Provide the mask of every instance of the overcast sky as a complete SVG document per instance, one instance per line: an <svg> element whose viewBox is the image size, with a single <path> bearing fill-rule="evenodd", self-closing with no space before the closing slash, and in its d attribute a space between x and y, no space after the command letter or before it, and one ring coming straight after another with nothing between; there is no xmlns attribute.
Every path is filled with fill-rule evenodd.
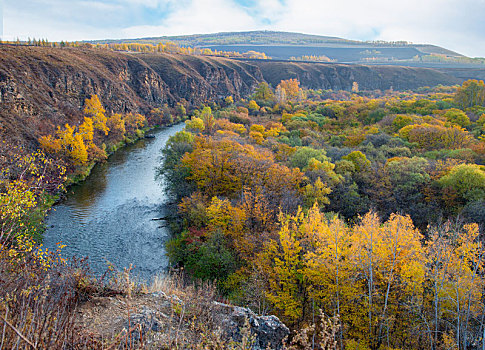
<svg viewBox="0 0 485 350"><path fill-rule="evenodd" d="M436 44L472 57L478 56L485 57L485 0L284 0L0 0L0 8L3 1L3 39L35 37L46 38L52 41L118 38L132 38L156 36L220 32L225 31L278 30L340 37L359 40L403 40L418 43Z"/></svg>

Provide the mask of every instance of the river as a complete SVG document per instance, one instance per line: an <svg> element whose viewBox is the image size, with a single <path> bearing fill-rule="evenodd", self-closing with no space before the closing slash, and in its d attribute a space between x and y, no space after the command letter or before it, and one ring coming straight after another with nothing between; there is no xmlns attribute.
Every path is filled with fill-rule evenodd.
<svg viewBox="0 0 485 350"><path fill-rule="evenodd" d="M67 246L61 251L64 257L88 257L91 268L98 276L105 272L109 262L120 270L133 264L133 274L142 280L148 280L154 276L163 272L169 262L163 247L169 233L164 226L165 221L153 220L164 216L164 204L167 200L159 181L155 180L156 167L160 165L161 150L170 136L183 129L184 125L181 124L153 132L154 139L142 139L118 151L110 157L107 162L96 165L87 179L80 184L70 187L64 199L53 207L46 220L47 229L44 235L44 246L54 250L58 241Z"/></svg>

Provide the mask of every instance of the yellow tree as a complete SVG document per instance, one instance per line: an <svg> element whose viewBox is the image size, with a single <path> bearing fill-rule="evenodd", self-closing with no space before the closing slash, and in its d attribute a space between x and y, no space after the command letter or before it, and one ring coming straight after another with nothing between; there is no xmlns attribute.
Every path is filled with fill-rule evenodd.
<svg viewBox="0 0 485 350"><path fill-rule="evenodd" d="M362 310L352 308L353 296L359 294L360 289L354 278L352 267L348 262L350 254L350 238L349 229L336 215L328 222L315 204L309 211L300 228L306 237L311 237L316 248L305 253L306 264L304 272L309 281L309 294L315 304L326 313L340 318L345 324L353 324L352 319L362 318ZM340 348L343 348L343 334L340 330L339 335Z"/></svg>
<svg viewBox="0 0 485 350"><path fill-rule="evenodd" d="M361 329L361 335L367 335L364 339L372 349L376 349L383 345L390 347L394 346L392 332L409 332L408 327L412 327L412 312L398 306L418 303L422 291L425 273L425 251L421 244L422 235L415 229L409 216L391 215L390 219L382 226L376 213L370 212L363 217L359 225L354 226L352 237L352 261L356 272L365 286L367 296L361 306L367 310L367 331Z"/></svg>
<svg viewBox="0 0 485 350"><path fill-rule="evenodd" d="M319 176L314 184L309 184L305 187L304 192L305 205L307 208L312 206L315 202L322 206L331 203L327 195L331 193L331 189L326 186L321 180Z"/></svg>
<svg viewBox="0 0 485 350"><path fill-rule="evenodd" d="M85 117L84 120L83 125L82 123L79 127L79 133L82 137L85 142L85 143L89 144L93 142L94 132L94 128L93 121L90 117Z"/></svg>
<svg viewBox="0 0 485 350"><path fill-rule="evenodd" d="M259 106L256 102L257 101L251 100L250 100L248 104L248 109L250 110L254 113L258 111L259 111L260 107Z"/></svg>
<svg viewBox="0 0 485 350"><path fill-rule="evenodd" d="M213 197L209 206L207 209L207 214L209 222L209 231L214 232L220 231L230 238L232 243L240 255L247 259L254 254L254 242L251 241L247 234L248 233L245 229L246 214L244 210L238 207L233 206L227 199L223 200L216 197Z"/></svg>
<svg viewBox="0 0 485 350"><path fill-rule="evenodd" d="M110 138L117 142L121 141L124 137L126 132L125 121L122 117L122 115L118 113L116 113L111 115L108 119L107 125L110 131Z"/></svg>
<svg viewBox="0 0 485 350"><path fill-rule="evenodd" d="M106 135L108 135L109 130L106 124L107 122L107 118L105 115L105 110L102 105L97 95L92 95L91 99L86 99L85 104L84 112L86 116L90 117L93 121L94 127L102 132Z"/></svg>
<svg viewBox="0 0 485 350"><path fill-rule="evenodd" d="M228 105L232 105L234 102L234 100L232 96L227 96L224 101L225 101L225 104Z"/></svg>
<svg viewBox="0 0 485 350"><path fill-rule="evenodd" d="M62 150L64 154L71 158L74 165L85 165L88 159L88 155L87 148L84 142L83 136L79 133L75 133L74 127L70 126L69 124L65 124L64 130L58 127L57 134Z"/></svg>
<svg viewBox="0 0 485 350"><path fill-rule="evenodd" d="M299 84L301 83L296 79L290 79L286 80L282 80L278 86L283 90L285 91L286 95L287 98L291 101L296 101L298 98L301 90Z"/></svg>
<svg viewBox="0 0 485 350"><path fill-rule="evenodd" d="M278 232L277 239L269 241L260 256L261 265L268 279L269 285L269 289L266 294L267 297L274 307L280 311L286 319L293 323L302 320L305 316L304 310L306 309L308 299L307 290L308 281L304 274L305 262L304 250L301 243L302 238L298 229L299 224L304 220L304 214L300 209L295 216L286 216L281 215L280 219L281 223L281 228Z"/></svg>
<svg viewBox="0 0 485 350"><path fill-rule="evenodd" d="M454 335L456 348L468 349L470 339L476 339L482 335L471 325L482 323L483 311L485 306L483 302L484 293L483 288L484 281L483 277L484 267L483 245L479 237L478 225L474 224L465 225L462 229L457 229L448 224L443 227L432 231L430 240L428 244L430 267L428 272L430 281L433 288L433 311L429 321L432 326L434 344L440 343L440 334L452 325L450 334Z"/></svg>

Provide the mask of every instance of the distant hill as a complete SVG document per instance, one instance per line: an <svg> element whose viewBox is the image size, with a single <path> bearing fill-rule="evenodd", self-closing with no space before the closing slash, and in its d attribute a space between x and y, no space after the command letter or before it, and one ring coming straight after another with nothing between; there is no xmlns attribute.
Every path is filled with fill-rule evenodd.
<svg viewBox="0 0 485 350"><path fill-rule="evenodd" d="M278 44L293 45L310 45L336 43L357 44L362 42L344 39L336 37L312 35L288 32L266 31L249 31L247 32L225 32L210 34L197 34L191 35L169 36L156 37L133 39L109 40L101 40L96 42L101 43L108 43L112 42L121 43L133 42L146 43L157 43L161 41L171 41L182 45L193 46L220 45L236 45L241 44L264 45Z"/></svg>
<svg viewBox="0 0 485 350"><path fill-rule="evenodd" d="M392 42L367 42L352 40L336 37L287 32L269 31L250 31L248 32L226 32L211 34L201 34L173 36L152 37L148 38L94 41L93 43L134 43L155 44L170 41L185 46L208 48L223 51L235 51L243 53L251 50L263 52L275 59L288 60L292 58L303 58L307 56L326 57L336 62L346 62L350 63L372 61L380 62L410 60L429 55L440 55L448 57L464 57L460 54L435 45L414 44L402 41Z"/></svg>

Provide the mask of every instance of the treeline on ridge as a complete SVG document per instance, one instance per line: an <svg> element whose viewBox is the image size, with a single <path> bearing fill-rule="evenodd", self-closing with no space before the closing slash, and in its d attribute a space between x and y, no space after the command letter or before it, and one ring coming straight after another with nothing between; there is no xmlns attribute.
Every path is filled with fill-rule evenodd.
<svg viewBox="0 0 485 350"><path fill-rule="evenodd" d="M104 44L100 43L78 42L70 42L66 41L56 42L51 42L46 39L30 39L21 42L19 38L15 41L4 41L0 40L0 44L6 44L20 46L24 45L31 46L62 48L76 47L100 49L116 51L143 53L160 53L177 54L203 56L212 56L232 58L267 59L272 59L264 53L252 50L242 53L235 51L212 50L211 48L203 48L186 46L182 46L176 43L168 41L155 44L134 42L132 43L108 43Z"/></svg>

